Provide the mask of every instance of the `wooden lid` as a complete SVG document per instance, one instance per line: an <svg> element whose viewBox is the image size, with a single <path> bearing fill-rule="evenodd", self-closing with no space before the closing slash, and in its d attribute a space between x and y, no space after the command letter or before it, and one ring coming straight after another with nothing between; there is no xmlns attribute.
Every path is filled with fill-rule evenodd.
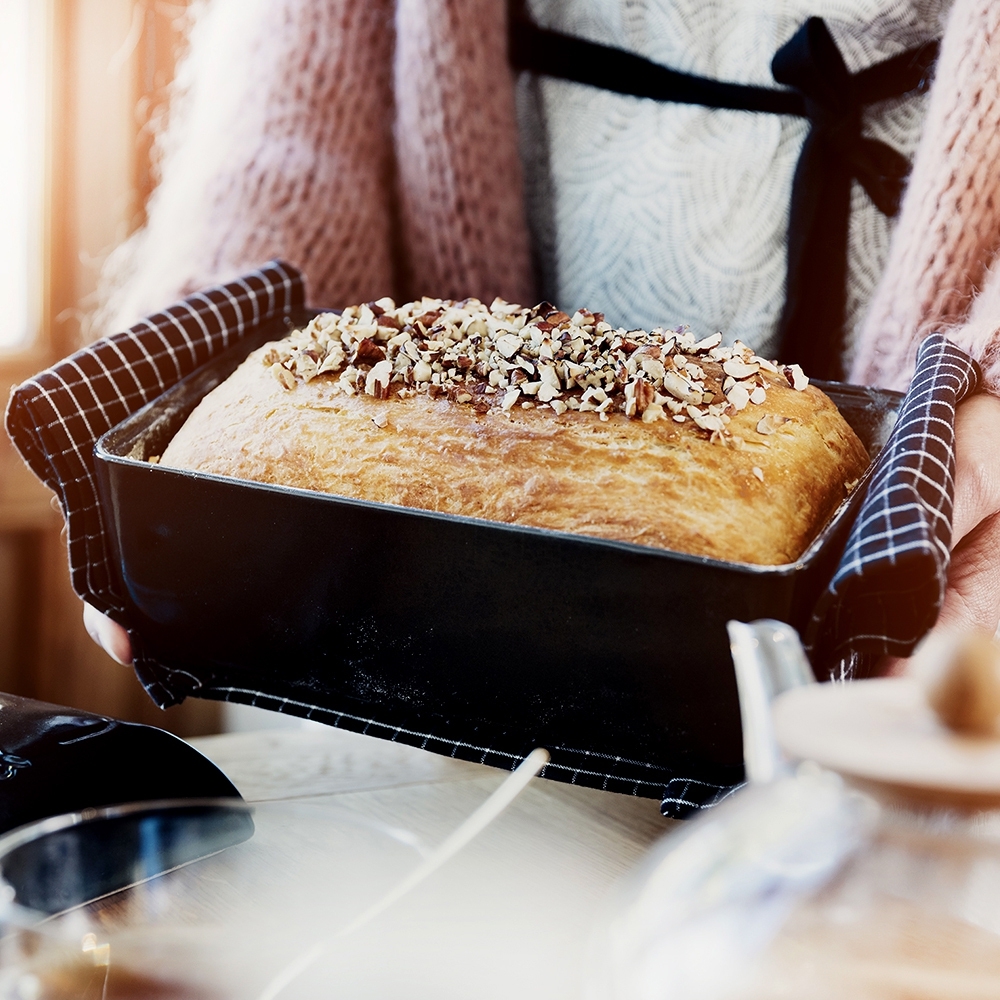
<svg viewBox="0 0 1000 1000"><path fill-rule="evenodd" d="M792 758L813 761L852 778L909 791L946 803L984 808L1000 805L1000 738L959 734L947 728L929 706L924 686L911 676L840 683L815 684L790 690L777 697L773 705L776 736L781 749Z"/></svg>

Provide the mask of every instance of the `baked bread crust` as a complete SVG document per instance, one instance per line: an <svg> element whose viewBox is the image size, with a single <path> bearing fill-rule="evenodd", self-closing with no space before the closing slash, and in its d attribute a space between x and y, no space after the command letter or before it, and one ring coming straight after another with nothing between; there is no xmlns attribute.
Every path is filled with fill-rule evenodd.
<svg viewBox="0 0 1000 1000"><path fill-rule="evenodd" d="M446 392L378 395L345 392L336 369L304 380L274 377L275 351L288 353L280 342L256 350L229 379L205 397L160 458L162 465L433 511L580 534L740 562L768 565L791 563L806 549L869 463L865 449L827 396L814 386L792 387L797 378L764 368L753 375L766 394L763 403L726 408L725 435L697 425L693 419L634 419L622 412L556 411L539 405L474 407Z"/></svg>

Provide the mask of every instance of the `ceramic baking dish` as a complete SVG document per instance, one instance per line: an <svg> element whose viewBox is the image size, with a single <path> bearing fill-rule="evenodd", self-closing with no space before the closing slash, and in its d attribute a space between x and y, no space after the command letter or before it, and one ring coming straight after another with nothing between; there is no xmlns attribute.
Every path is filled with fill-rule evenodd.
<svg viewBox="0 0 1000 1000"><path fill-rule="evenodd" d="M160 452L196 404L258 345L283 334L286 322L304 323L316 312L302 311L258 330L104 435L95 447L99 486L131 623L144 659L178 698L188 694L255 702L469 758L501 761L543 745L554 754L549 776L653 795L675 774L723 784L739 780L743 768L739 708L725 625L727 619L777 618L801 629L835 568L864 489L855 489L800 560L777 568L745 565L561 533L452 516L160 467L146 460ZM873 455L890 431L901 396L891 392L821 382Z"/></svg>

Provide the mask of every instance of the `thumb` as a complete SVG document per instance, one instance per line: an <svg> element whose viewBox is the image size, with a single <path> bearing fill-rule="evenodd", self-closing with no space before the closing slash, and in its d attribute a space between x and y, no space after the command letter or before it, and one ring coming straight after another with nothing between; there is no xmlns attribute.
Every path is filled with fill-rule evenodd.
<svg viewBox="0 0 1000 1000"><path fill-rule="evenodd" d="M946 594L936 627L965 630L974 629L994 634L1000 624L1000 514L994 513L984 519L961 540L953 551Z"/></svg>
<svg viewBox="0 0 1000 1000"><path fill-rule="evenodd" d="M956 548L969 533L975 531L983 520L1000 511L1000 398L986 394L977 394L964 401L957 409L955 427L955 485L953 519L952 547Z"/></svg>
<svg viewBox="0 0 1000 1000"><path fill-rule="evenodd" d="M126 630L121 626L89 604L84 602L83 621L89 635L113 659L126 667L132 663L133 655L130 639Z"/></svg>

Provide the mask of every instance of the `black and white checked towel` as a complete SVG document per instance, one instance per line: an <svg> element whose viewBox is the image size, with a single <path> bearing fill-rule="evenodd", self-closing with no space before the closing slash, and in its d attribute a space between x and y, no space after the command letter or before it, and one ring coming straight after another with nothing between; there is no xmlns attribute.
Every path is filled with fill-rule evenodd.
<svg viewBox="0 0 1000 1000"><path fill-rule="evenodd" d="M806 637L806 647L818 673L848 677L859 656L908 655L935 622L944 597L950 560L955 463L955 414L958 403L978 388L982 376L976 363L941 334L931 334L920 345L914 377L901 406L895 427L882 451L836 573L815 610Z"/></svg>
<svg viewBox="0 0 1000 1000"><path fill-rule="evenodd" d="M121 621L124 609L99 506L95 474L94 446L99 437L237 340L260 322L304 305L305 289L302 273L284 262L274 261L234 282L197 293L161 312L148 317L125 332L98 341L30 379L13 390L4 421L13 442L36 475L57 494L66 520L71 582L77 594L103 612Z"/></svg>
<svg viewBox="0 0 1000 1000"><path fill-rule="evenodd" d="M304 305L304 278L294 267L276 260L234 282L200 292L122 333L97 342L15 388L6 413L7 431L31 468L58 496L66 518L72 583L79 596L127 625L99 505L94 473L93 445L101 435L266 320ZM947 579L954 466L954 418L956 404L979 385L977 365L943 337L933 334L921 346L915 377L892 434L882 454L840 566L818 608L808 635L815 662L838 662L858 653L907 653L936 619ZM660 794L663 814L677 818L719 802L737 788L670 774L656 765L632 761L632 771L646 775L642 781L616 774L617 763L569 748L560 748L579 783L647 795ZM301 704L282 709L459 756L514 767L518 761L488 748L445 741L431 733L406 732L331 710L329 706ZM268 691L202 691L212 697L269 705L274 699Z"/></svg>

